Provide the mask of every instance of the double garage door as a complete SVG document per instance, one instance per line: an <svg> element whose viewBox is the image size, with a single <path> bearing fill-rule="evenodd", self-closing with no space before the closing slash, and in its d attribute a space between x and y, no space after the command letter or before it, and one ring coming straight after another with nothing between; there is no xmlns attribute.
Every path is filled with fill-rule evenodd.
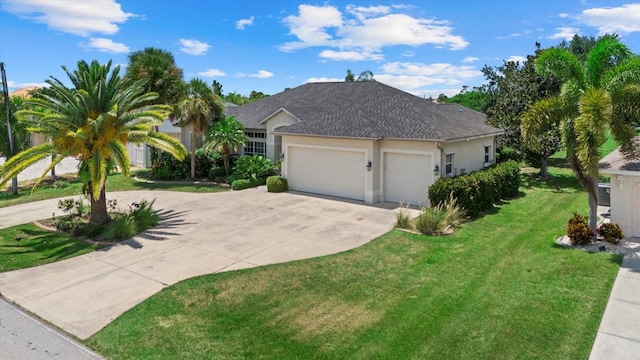
<svg viewBox="0 0 640 360"><path fill-rule="evenodd" d="M364 201L366 177L366 168L365 151L336 150L321 148L289 147L287 157L287 176L289 183L289 187L293 190L354 199Z"/></svg>
<svg viewBox="0 0 640 360"><path fill-rule="evenodd" d="M354 150L289 146L287 156L287 176L291 190L315 193L364 201L367 181L366 156L365 152L361 150ZM433 166L432 157L427 155L395 152L382 152L383 169L382 174L376 171L372 174L374 177L382 175L381 181L373 181L382 185L382 201L417 205L427 205L427 189L432 179L432 170Z"/></svg>

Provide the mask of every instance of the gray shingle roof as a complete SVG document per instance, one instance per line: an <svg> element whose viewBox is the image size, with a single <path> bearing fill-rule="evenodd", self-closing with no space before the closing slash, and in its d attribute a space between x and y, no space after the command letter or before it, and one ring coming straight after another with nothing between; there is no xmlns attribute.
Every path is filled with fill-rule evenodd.
<svg viewBox="0 0 640 360"><path fill-rule="evenodd" d="M486 124L486 115L457 104L437 104L376 81L364 82L343 82L309 83L265 98L255 102L237 107L230 107L225 109L228 116L234 115L247 129L265 129L264 120L281 109L285 109L298 118L301 122L276 131L291 134L337 137L407 139L446 140L501 133L502 130Z"/></svg>
<svg viewBox="0 0 640 360"><path fill-rule="evenodd" d="M640 172L640 137L635 137L634 140L636 152L634 157L630 158L621 152L619 147L599 161L599 166L600 170L606 173L612 171L619 171Z"/></svg>

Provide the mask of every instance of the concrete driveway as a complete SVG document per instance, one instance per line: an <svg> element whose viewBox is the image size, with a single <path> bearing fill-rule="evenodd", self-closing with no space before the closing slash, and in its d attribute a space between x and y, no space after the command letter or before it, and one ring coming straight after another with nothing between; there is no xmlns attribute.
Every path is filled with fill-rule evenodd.
<svg viewBox="0 0 640 360"><path fill-rule="evenodd" d="M395 220L395 211L365 205L289 193L268 193L265 187L240 191L206 194L153 191L107 193L108 199L116 198L122 209L133 201L157 199L154 206L162 215L163 219L160 227L148 231L122 244L70 259L42 266L0 274L0 291L3 296L68 332L82 339L88 338L124 312L167 286L194 276L309 258L342 252L362 245L390 230ZM0 209L0 226L5 227L49 217L56 210L57 199L38 202Z"/></svg>

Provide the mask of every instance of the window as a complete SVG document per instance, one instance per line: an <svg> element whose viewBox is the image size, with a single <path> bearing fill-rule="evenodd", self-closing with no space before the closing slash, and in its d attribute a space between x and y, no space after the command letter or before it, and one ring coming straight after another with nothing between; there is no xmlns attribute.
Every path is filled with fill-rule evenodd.
<svg viewBox="0 0 640 360"><path fill-rule="evenodd" d="M266 144L265 142L255 141L248 141L245 146L244 153L246 155L260 155L264 157L266 157Z"/></svg>
<svg viewBox="0 0 640 360"><path fill-rule="evenodd" d="M454 163L454 154L446 154L445 157L445 176L453 176L454 174L453 161Z"/></svg>
<svg viewBox="0 0 640 360"><path fill-rule="evenodd" d="M261 139L265 139L266 137L266 133L262 132L245 132L246 136L249 138Z"/></svg>
<svg viewBox="0 0 640 360"><path fill-rule="evenodd" d="M491 153L492 146L485 145L484 148L484 163L486 164L491 163L492 160Z"/></svg>

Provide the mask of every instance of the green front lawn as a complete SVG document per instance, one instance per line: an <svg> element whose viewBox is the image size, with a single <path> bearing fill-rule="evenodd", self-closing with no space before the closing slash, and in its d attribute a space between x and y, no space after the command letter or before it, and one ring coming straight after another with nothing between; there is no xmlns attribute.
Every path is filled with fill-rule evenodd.
<svg viewBox="0 0 640 360"><path fill-rule="evenodd" d="M31 186L26 183L21 186L18 195L13 195L10 190L0 192L0 208L15 205L36 201L60 197L64 197L82 194L82 190L83 184L77 178L77 176L65 175L55 182L43 182L32 195L31 190ZM106 187L108 196L109 192L120 191L143 190L160 190L194 192L216 192L228 190L228 187L206 182L201 183L187 182L155 182L151 183L134 180L133 176L139 173L148 175L148 170L140 170L132 173L132 177L127 177L120 174L113 174L108 177Z"/></svg>
<svg viewBox="0 0 640 360"><path fill-rule="evenodd" d="M124 314L88 340L87 344L111 359L149 359L172 358L189 359L302 358L339 359L583 359L588 356L614 279L623 257L604 253L594 254L557 247L553 240L565 232L566 222L574 211L585 213L588 200L570 171L551 168L554 180L543 183L526 174L522 196L502 204L492 212L464 225L451 236L430 237L393 230L368 244L348 252L321 258L199 277L169 287Z"/></svg>
<svg viewBox="0 0 640 360"><path fill-rule="evenodd" d="M100 248L98 245L91 245L69 235L62 233L45 231L32 224L24 224L0 230L0 272L15 270L49 263L80 255L94 251Z"/></svg>

